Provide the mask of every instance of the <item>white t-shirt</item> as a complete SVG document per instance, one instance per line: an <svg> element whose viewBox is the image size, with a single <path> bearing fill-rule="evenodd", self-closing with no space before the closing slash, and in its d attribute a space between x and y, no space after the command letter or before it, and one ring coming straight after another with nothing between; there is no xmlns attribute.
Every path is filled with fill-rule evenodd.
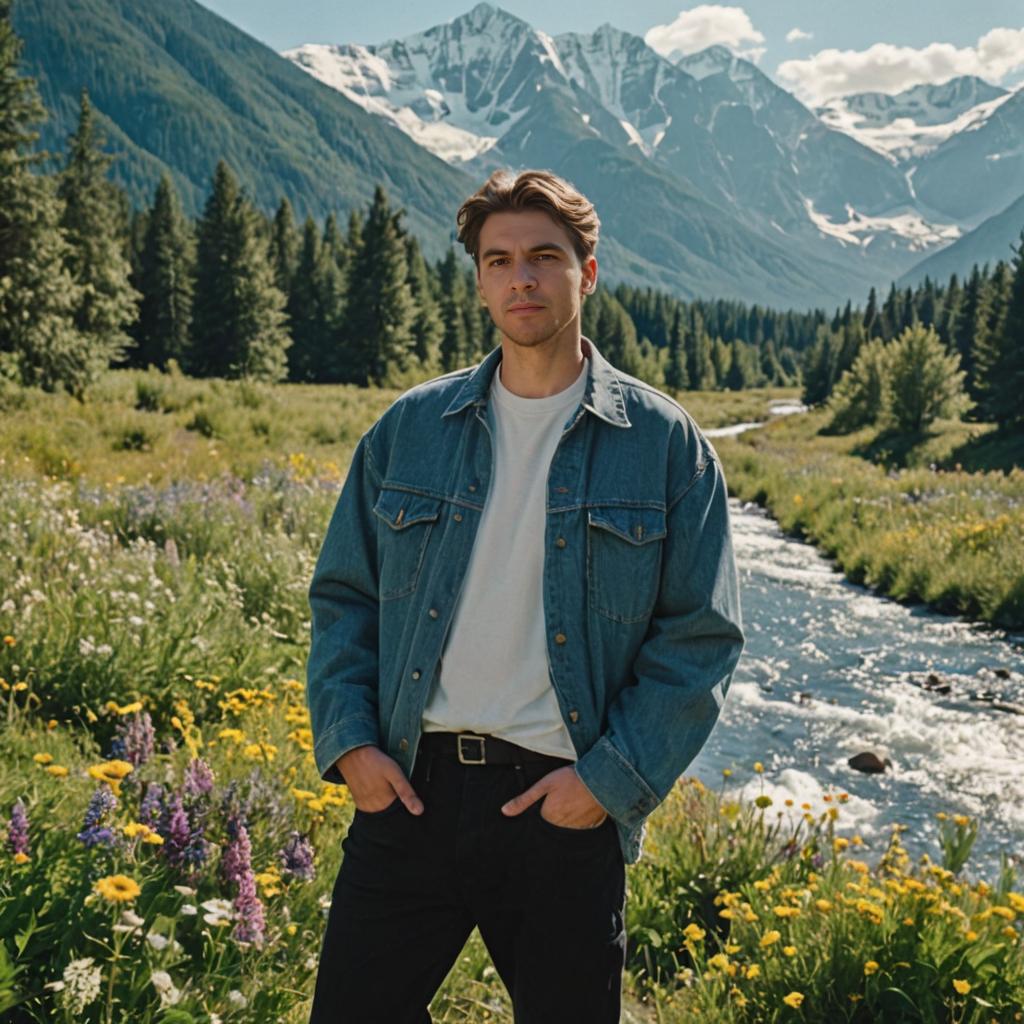
<svg viewBox="0 0 1024 1024"><path fill-rule="evenodd" d="M542 398L525 398L508 391L500 380L500 362L489 391L496 423L494 473L443 654L441 672L423 713L422 731L470 731L497 736L533 750L570 759L577 759L551 683L547 653L543 597L543 576L548 468L566 422L584 396L588 364L586 359L578 379L561 392Z"/></svg>

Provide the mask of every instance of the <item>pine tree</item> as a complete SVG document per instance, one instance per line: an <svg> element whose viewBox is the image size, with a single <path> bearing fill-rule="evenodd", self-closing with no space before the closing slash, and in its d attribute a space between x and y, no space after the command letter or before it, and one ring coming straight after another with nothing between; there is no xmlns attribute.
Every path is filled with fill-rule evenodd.
<svg viewBox="0 0 1024 1024"><path fill-rule="evenodd" d="M471 292L472 300L467 295L465 277L462 273L454 247L449 249L439 268L441 293L440 312L442 324L442 334L440 344L441 369L446 373L467 364L468 341L463 310L468 301L477 301L476 291Z"/></svg>
<svg viewBox="0 0 1024 1024"><path fill-rule="evenodd" d="M426 376L433 376L440 372L441 363L440 350L443 327L439 308L429 270L415 237L409 235L404 239L408 275L407 279L413 299L414 317L412 329L414 338L413 351L421 373Z"/></svg>
<svg viewBox="0 0 1024 1024"><path fill-rule="evenodd" d="M993 305L994 309L992 317L976 340L975 350L977 382L982 418L997 423L1001 429L1014 429L1024 422L1024 231L1022 231L1012 265L1001 275L998 269L993 282L998 282L1005 276L1006 285L993 284L995 293L1006 292Z"/></svg>
<svg viewBox="0 0 1024 1024"><path fill-rule="evenodd" d="M275 285L287 296L291 293L293 279L298 265L299 236L295 223L291 205L286 197L282 197L274 218L269 245L269 257L274 274Z"/></svg>
<svg viewBox="0 0 1024 1024"><path fill-rule="evenodd" d="M878 421L889 407L890 347L878 337L867 342L860 350L852 367L842 375L827 402L833 415L828 428L837 433L846 433Z"/></svg>
<svg viewBox="0 0 1024 1024"><path fill-rule="evenodd" d="M357 384L382 383L392 374L399 375L408 371L414 342L412 327L414 316L411 290L408 283L405 253L399 221L403 211L392 212L384 189L377 185L362 233L362 245L352 254L347 277L346 333L352 346L353 363L349 368Z"/></svg>
<svg viewBox="0 0 1024 1024"><path fill-rule="evenodd" d="M687 358L687 370L691 388L698 390L711 390L717 387L718 381L711 355L712 346L710 338L706 330L703 315L694 303L690 308L691 320L687 336L688 345Z"/></svg>
<svg viewBox="0 0 1024 1024"><path fill-rule="evenodd" d="M34 127L46 117L34 80L17 74L22 44L11 27L11 0L0 0L0 373L27 385L37 385L53 391L61 386L80 397L91 378L92 366L86 342L74 327L73 314L82 296L66 266L71 251L60 225L62 206L51 179L35 173L32 168L46 156L31 150L39 135Z"/></svg>
<svg viewBox="0 0 1024 1024"><path fill-rule="evenodd" d="M667 388L676 391L685 390L689 385L689 377L687 363L686 317L681 306L677 305L675 311L669 336L668 359L665 371L665 383Z"/></svg>
<svg viewBox="0 0 1024 1024"><path fill-rule="evenodd" d="M255 211L240 189L237 181L225 162L220 160L214 174L213 187L198 226L197 263L190 369L203 375L279 380L284 377L287 368L286 353L291 341L285 328L285 295L277 288Z"/></svg>
<svg viewBox="0 0 1024 1024"><path fill-rule="evenodd" d="M180 363L187 357L192 315L194 243L189 226L182 215L178 195L169 176L164 174L157 187L152 206L145 219L145 231L138 259L137 287L141 295L138 320L135 327L136 348L132 354L133 364L145 367L151 364L164 369L171 358Z"/></svg>
<svg viewBox="0 0 1024 1024"><path fill-rule="evenodd" d="M67 162L59 180L58 193L64 204L61 223L71 247L69 267L82 292L75 309L75 326L88 343L89 363L92 375L122 359L132 340L125 330L137 318L140 296L130 284L131 269L117 228L121 213L115 186L105 177L112 158L101 150L101 141L87 92L82 89L78 127L70 138Z"/></svg>

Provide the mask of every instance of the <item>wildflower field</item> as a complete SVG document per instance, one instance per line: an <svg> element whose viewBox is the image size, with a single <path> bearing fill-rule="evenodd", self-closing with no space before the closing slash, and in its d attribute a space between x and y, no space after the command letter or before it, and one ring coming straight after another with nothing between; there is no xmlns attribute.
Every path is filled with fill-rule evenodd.
<svg viewBox="0 0 1024 1024"><path fill-rule="evenodd" d="M321 783L313 764L302 673L309 634L305 590L354 442L397 393L291 385L265 387L116 371L87 404L32 392L0 391L0 711L2 715L0 799L0 1019L22 1022L300 1022L307 1017L320 939L352 807L346 788ZM731 789L764 771L756 762L738 766L714 789L684 778L650 820L645 857L628 870L626 1022L919 1021L1024 1021L1024 885L1007 862L998 878L973 879L968 860L977 822L963 818L945 820L935 859L911 864L895 829L885 848L871 848L844 823L842 792L826 793L821 806L775 806L767 795L741 804ZM513 1021L509 1000L476 932L430 1008L436 1022ZM758 419L770 394L708 397L707 425L727 423L735 396L734 420Z"/></svg>

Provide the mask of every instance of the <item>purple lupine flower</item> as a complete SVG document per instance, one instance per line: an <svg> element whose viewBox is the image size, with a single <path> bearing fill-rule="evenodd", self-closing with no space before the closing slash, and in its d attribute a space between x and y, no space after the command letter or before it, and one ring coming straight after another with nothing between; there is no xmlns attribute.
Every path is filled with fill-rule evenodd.
<svg viewBox="0 0 1024 1024"><path fill-rule="evenodd" d="M140 803L139 821L152 827L157 825L164 811L163 788L159 783L148 783L144 796Z"/></svg>
<svg viewBox="0 0 1024 1024"><path fill-rule="evenodd" d="M29 857L29 827L27 811L20 797L13 805L8 827L7 844L10 851L15 857Z"/></svg>
<svg viewBox="0 0 1024 1024"><path fill-rule="evenodd" d="M123 759L137 767L151 758L155 748L155 732L151 717L147 711L140 711L118 722L111 748L111 757Z"/></svg>
<svg viewBox="0 0 1024 1024"><path fill-rule="evenodd" d="M256 884L251 862L251 846L247 829L236 816L228 819L227 828L230 841L222 856L221 868L225 881L237 885L237 892L233 905L236 915L234 937L238 942L261 945L264 937L265 921L263 906L257 894Z"/></svg>
<svg viewBox="0 0 1024 1024"><path fill-rule="evenodd" d="M162 850L165 857L172 866L193 872L204 864L208 854L208 845L203 836L203 829L201 823L191 821L187 810L179 794L175 794L173 798L166 804L156 829L164 839Z"/></svg>
<svg viewBox="0 0 1024 1024"><path fill-rule="evenodd" d="M305 881L312 880L315 875L314 856L314 850L309 838L297 831L292 831L285 845L279 852L278 856L284 872Z"/></svg>
<svg viewBox="0 0 1024 1024"><path fill-rule="evenodd" d="M201 758L193 758L185 768L183 788L186 799L194 802L211 793L213 789L214 779L213 771L206 761Z"/></svg>
<svg viewBox="0 0 1024 1024"><path fill-rule="evenodd" d="M114 810L117 805L117 799L107 784L101 783L94 791L84 817L83 828L76 836L87 848L99 845L111 845L114 840L114 832L103 823L106 816Z"/></svg>

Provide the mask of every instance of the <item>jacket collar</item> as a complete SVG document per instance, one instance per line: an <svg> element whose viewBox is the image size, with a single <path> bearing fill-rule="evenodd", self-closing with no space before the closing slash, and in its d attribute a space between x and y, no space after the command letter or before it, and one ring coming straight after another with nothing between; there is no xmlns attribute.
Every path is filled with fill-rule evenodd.
<svg viewBox="0 0 1024 1024"><path fill-rule="evenodd" d="M630 427L631 423L627 416L620 381L614 367L603 357L591 340L583 336L582 341L585 354L589 354L586 385L582 405L597 416L615 426ZM474 368L442 415L444 416L461 411L470 404L485 405L494 373L502 357L502 348L500 344L494 349Z"/></svg>

